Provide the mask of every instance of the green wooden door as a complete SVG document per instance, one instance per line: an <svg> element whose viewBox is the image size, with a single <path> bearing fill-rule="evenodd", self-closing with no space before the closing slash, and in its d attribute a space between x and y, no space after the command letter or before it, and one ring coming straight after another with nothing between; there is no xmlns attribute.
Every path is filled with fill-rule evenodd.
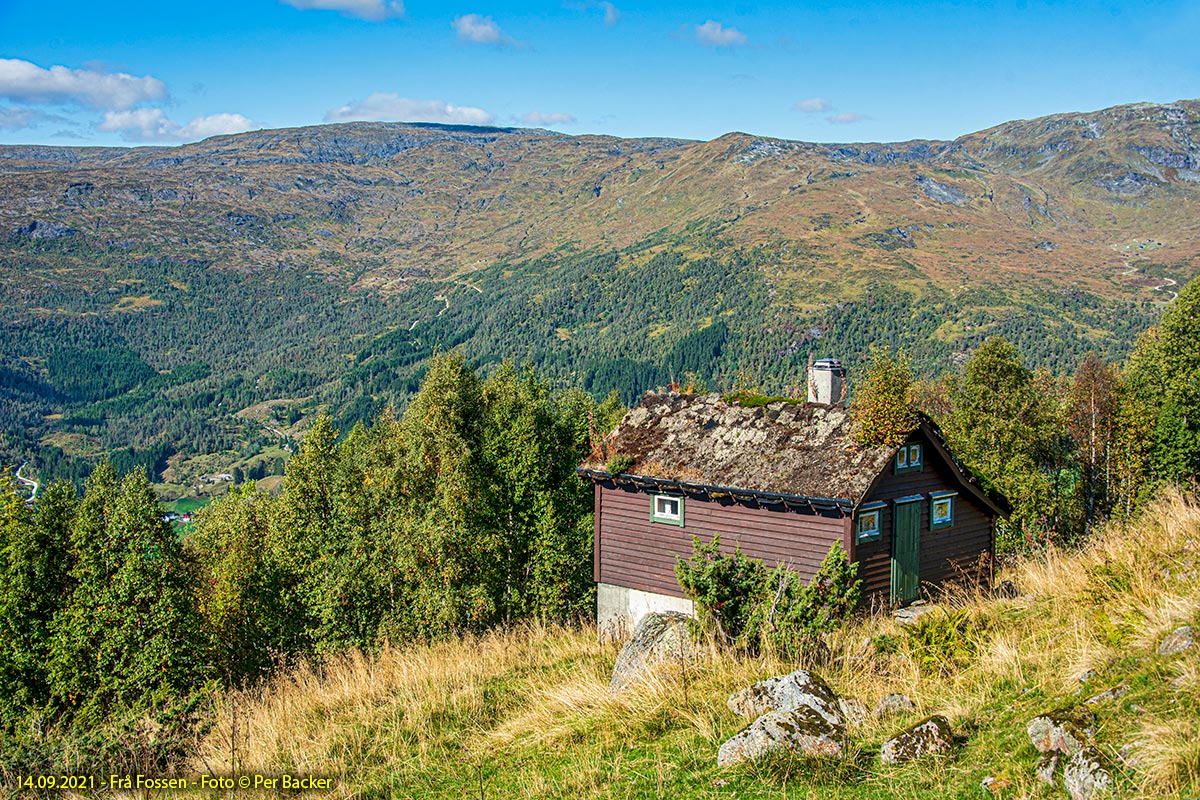
<svg viewBox="0 0 1200 800"><path fill-rule="evenodd" d="M922 504L919 497L909 501L907 499L896 502L893 513L894 525L892 540L891 578L891 594L894 602L908 603L918 598L919 579L920 521Z"/></svg>

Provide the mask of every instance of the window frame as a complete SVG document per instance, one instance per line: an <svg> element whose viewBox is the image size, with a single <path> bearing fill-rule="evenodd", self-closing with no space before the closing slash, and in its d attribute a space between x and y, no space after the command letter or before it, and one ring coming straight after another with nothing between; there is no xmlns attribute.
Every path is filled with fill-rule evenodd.
<svg viewBox="0 0 1200 800"><path fill-rule="evenodd" d="M655 523L673 525L679 527L685 527L685 498L681 495L677 495L665 493L655 493L651 495L650 514L650 522ZM668 500L676 502L678 510L677 515L659 515L659 500Z"/></svg>
<svg viewBox="0 0 1200 800"><path fill-rule="evenodd" d="M958 491L941 491L930 493L929 498L930 502L929 511L929 529L932 531L948 529L953 527L955 523L955 499L958 495ZM935 510L938 504L944 502L948 503L948 514L944 519L938 520Z"/></svg>
<svg viewBox="0 0 1200 800"><path fill-rule="evenodd" d="M883 527L882 512L887 506L887 502L873 502L865 504L859 508L854 517L854 535L856 544L876 542L881 540ZM864 534L860 527L861 520L871 516L875 517L875 527L873 532Z"/></svg>
<svg viewBox="0 0 1200 800"><path fill-rule="evenodd" d="M920 442L911 442L903 445L897 450L894 460L894 474L900 474L923 471L923 448Z"/></svg>

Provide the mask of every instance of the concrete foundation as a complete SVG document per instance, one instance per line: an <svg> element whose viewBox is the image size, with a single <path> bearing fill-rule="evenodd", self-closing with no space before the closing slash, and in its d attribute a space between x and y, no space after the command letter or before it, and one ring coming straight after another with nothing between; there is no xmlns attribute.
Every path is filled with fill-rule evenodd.
<svg viewBox="0 0 1200 800"><path fill-rule="evenodd" d="M693 602L688 599L637 590L599 582L597 586L597 624L601 640L623 641L629 638L641 617L648 613L673 611L690 615L694 614Z"/></svg>

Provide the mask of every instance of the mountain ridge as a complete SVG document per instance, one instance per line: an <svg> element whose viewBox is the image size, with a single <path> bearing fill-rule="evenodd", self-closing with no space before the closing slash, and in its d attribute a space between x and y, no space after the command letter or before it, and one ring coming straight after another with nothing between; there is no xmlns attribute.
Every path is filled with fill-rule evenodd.
<svg viewBox="0 0 1200 800"><path fill-rule="evenodd" d="M11 232L38 222L102 235L132 209L145 223L191 226L189 239L205 243L214 261L246 262L246 222L258 224L263 241L290 255L318 255L335 243L348 259L367 252L403 268L422 267L441 275L457 273L474 262L542 256L567 242L579 248L623 247L660 230L679 232L703 222L745 245L801 240L827 252L838 266L853 258L872 269L896 266L895 249L942 258L963 258L986 238L962 234L965 227L1007 236L1047 226L1066 240L1049 245L1072 254L1027 254L1070 274L1085 256L1112 269L1125 264L1121 253L1104 251L1138 238L1159 238L1164 261L1189 261L1200 252L1200 226L1170 214L1177 200L1200 197L1199 101L1183 101L1167 106L1140 104L1010 122L948 141L823 144L731 133L706 142L662 138L626 139L588 134L573 136L538 130L428 124L361 122L249 132L171 148L97 149L0 146L0 210ZM1006 245L983 248L990 267L1022 268ZM929 263L915 265L925 278L947 290L953 280ZM203 231L201 217L235 214L230 223ZM199 203L204 213L181 220L166 211ZM1093 290L1107 291L1095 275L1068 274ZM960 230L959 235L926 236L928 225ZM1024 247L1037 248L1044 239L1030 235ZM864 244L852 227L872 235ZM327 174L301 174L314 167Z"/></svg>
<svg viewBox="0 0 1200 800"><path fill-rule="evenodd" d="M25 459L51 444L89 455L131 445L156 453L164 441L209 452L257 436L235 414L266 401L332 409L346 425L408 397L430 353L462 345L481 364L509 358L600 394L616 387L628 399L688 370L720 386L745 373L778 393L800 372L809 350L854 361L879 340L905 347L925 374L950 369L987 335L1005 335L1023 347L1031 363L1066 372L1090 349L1120 359L1180 286L1200 272L1200 100L1165 105L1139 104L1011 122L948 141L820 145L733 132L709 141L572 135L538 130L364 122L242 133L171 148L61 148L0 146L0 296L8 313L0 328L0 370L9 382L0 397L10 423L0 449ZM79 383L102 363L115 377Z"/></svg>

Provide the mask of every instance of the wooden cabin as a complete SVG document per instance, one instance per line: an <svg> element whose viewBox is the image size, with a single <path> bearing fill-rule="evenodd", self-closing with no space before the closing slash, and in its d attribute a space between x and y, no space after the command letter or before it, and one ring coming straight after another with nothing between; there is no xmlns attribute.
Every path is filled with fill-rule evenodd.
<svg viewBox="0 0 1200 800"><path fill-rule="evenodd" d="M605 635L621 635L648 611L693 611L675 579L676 560L692 555L694 535L706 542L719 533L722 551L736 548L772 567L782 562L808 580L836 540L858 564L866 602L904 604L954 579L990 581L995 521L1009 512L1005 499L989 491L951 454L938 428L927 418L898 446L861 447L851 439L849 410L837 403L776 402L756 407L709 396L647 393L604 442L604 450L585 461L577 471L594 483L594 577L598 585L598 624Z"/></svg>

